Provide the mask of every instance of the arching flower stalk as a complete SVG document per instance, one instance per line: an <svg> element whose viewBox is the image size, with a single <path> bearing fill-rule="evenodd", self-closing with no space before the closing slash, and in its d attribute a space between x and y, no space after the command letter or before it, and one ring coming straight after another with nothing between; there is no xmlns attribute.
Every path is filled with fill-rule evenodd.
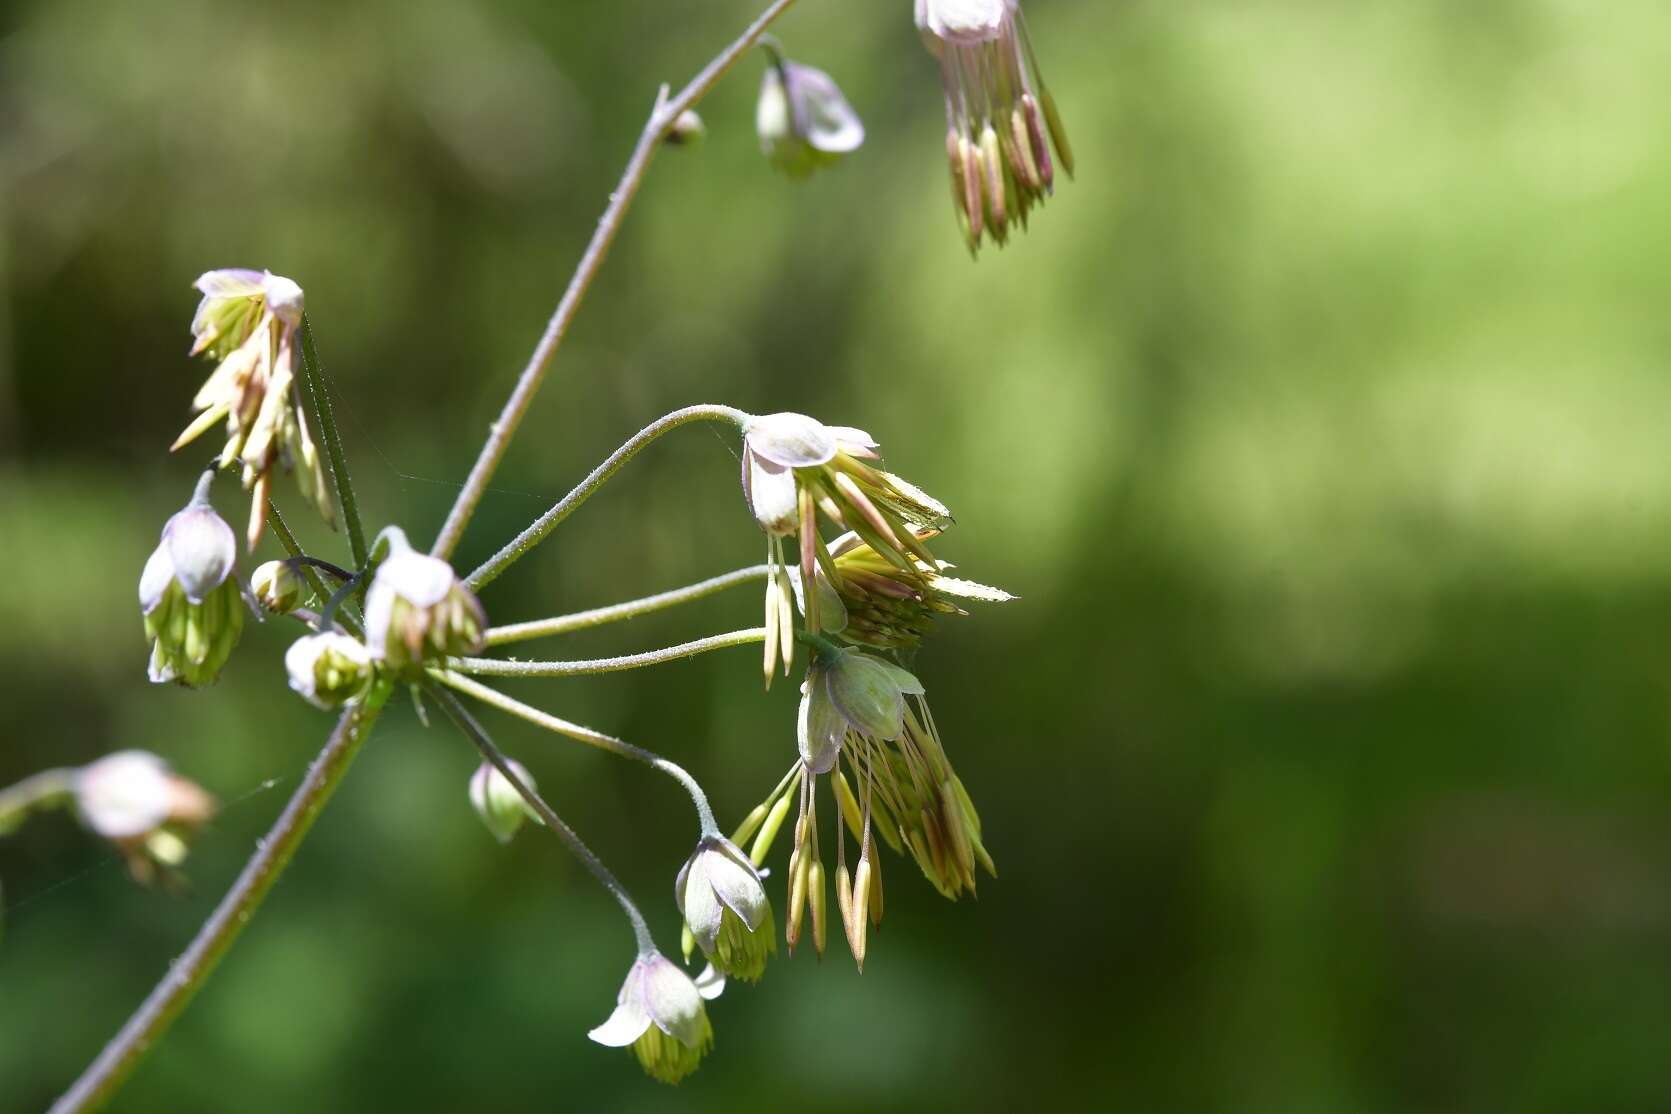
<svg viewBox="0 0 1671 1114"><path fill-rule="evenodd" d="M948 123L946 148L951 174L954 205L971 254L976 254L985 234L1002 246L1013 222L1025 228L1030 210L1052 194L1055 176L1052 149L1070 178L1074 169L1073 155L1054 102L1041 77L1018 0L915 0L915 22L927 47L940 61Z"/></svg>
<svg viewBox="0 0 1671 1114"><path fill-rule="evenodd" d="M181 449L224 418L228 435L218 463L224 468L241 462L244 487L251 492L251 511L246 535L252 550L262 533L274 464L294 470L302 496L333 526L334 514L319 452L296 395L294 370L304 307L303 290L292 280L263 271L227 269L205 272L194 284L203 295L192 323L193 355L205 355L219 362L192 402L199 414L177 438L171 449Z"/></svg>

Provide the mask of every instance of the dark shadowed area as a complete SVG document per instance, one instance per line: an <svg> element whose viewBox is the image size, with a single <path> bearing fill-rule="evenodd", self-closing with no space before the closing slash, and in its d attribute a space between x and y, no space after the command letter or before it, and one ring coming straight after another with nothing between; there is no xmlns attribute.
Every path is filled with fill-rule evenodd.
<svg viewBox="0 0 1671 1114"><path fill-rule="evenodd" d="M892 467L948 503L959 520L936 552L1022 599L943 621L916 661L952 759L979 806L1000 876L955 905L886 853L887 912L860 976L842 950L785 957L711 1006L718 1044L698 1074L670 1090L585 1034L608 1014L633 948L620 912L550 837L530 828L501 850L466 805L469 745L398 697L292 867L218 972L115 1103L115 1111L650 1110L1619 1111L1671 1110L1671 755L1665 629L1671 621L1671 326L1664 279L1671 246L1671 8L1656 0L1025 1L1033 37L1079 163L1025 235L970 262L948 205L939 71L914 34L908 4L802 0L777 29L790 55L835 74L869 129L863 149L805 182L786 182L761 159L752 120L763 60L753 55L704 103L705 143L660 154L604 272L458 554L473 568L645 422L693 401L808 413L875 433ZM683 83L763 6L760 0L300 2L43 0L0 7L0 782L127 747L155 750L226 802L194 848L184 895L144 890L68 815L41 817L0 842L0 1109L42 1110L90 1059L189 940L280 808L333 722L287 691L281 659L295 623L251 624L218 685L202 693L149 685L135 589L146 556L218 441L167 454L207 366L187 356L196 275L215 266L267 267L302 283L368 521L431 539L604 206L660 81ZM736 436L698 425L662 439L482 597L495 622L527 620L673 587L762 560L761 536L738 491ZM763 694L752 647L624 675L507 684L518 696L686 763L734 823L794 757L795 684ZM652 772L484 711L484 722L639 897L668 952L678 940L672 880L697 833L680 788ZM517 650L526 656L590 657L652 648L760 621L757 589ZM312 551L349 560L283 477L275 487ZM245 500L225 482L216 503L237 523ZM782 913L782 843L768 887Z"/></svg>

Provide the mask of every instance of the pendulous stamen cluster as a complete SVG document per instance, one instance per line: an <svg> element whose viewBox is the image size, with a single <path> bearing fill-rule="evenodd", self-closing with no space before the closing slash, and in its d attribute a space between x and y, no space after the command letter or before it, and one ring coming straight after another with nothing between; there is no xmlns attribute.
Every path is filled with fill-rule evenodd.
<svg viewBox="0 0 1671 1114"><path fill-rule="evenodd" d="M940 63L948 123L946 150L951 173L954 206L970 252L975 254L986 236L1003 246L1014 223L1026 227L1030 211L1053 193L1056 160L1071 178L1074 158L1054 100L1042 81L1018 0L915 0L915 21L924 42Z"/></svg>

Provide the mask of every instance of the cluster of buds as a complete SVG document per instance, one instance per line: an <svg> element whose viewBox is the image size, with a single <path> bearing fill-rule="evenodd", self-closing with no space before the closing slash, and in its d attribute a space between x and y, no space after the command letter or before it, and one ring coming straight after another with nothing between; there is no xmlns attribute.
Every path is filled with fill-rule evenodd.
<svg viewBox="0 0 1671 1114"><path fill-rule="evenodd" d="M631 1047L644 1070L656 1080L674 1084L695 1070L713 1043L713 1031L704 1002L720 995L726 980L710 970L695 980L658 952L652 950L639 954L618 993L617 1006L608 1019L588 1034L592 1040L609 1047Z"/></svg>
<svg viewBox="0 0 1671 1114"><path fill-rule="evenodd" d="M487 621L478 599L461 583L448 562L415 551L399 528L390 526L383 535L390 552L378 566L366 598L365 623L369 656L399 674L418 675L426 663L442 658L477 653L482 647Z"/></svg>
<svg viewBox="0 0 1671 1114"><path fill-rule="evenodd" d="M162 531L161 540L144 567L138 590L145 630L152 647L148 676L155 683L175 682L195 688L215 680L240 638L244 620L242 594L235 576L236 540L229 525L209 505L207 492L214 473L206 473L189 505L169 518Z"/></svg>
<svg viewBox="0 0 1671 1114"><path fill-rule="evenodd" d="M197 784L172 772L164 760L148 752L134 750L112 753L74 772L72 793L80 819L93 832L111 842L122 854L134 879L147 885L160 874L177 868L187 855L187 839L215 814L215 800Z"/></svg>
<svg viewBox="0 0 1671 1114"><path fill-rule="evenodd" d="M825 71L787 60L774 42L764 38L761 44L771 57L763 78L756 110L756 126L762 150L774 167L793 178L804 178L820 167L836 162L863 144L865 128L836 83Z"/></svg>
<svg viewBox="0 0 1671 1114"><path fill-rule="evenodd" d="M954 207L972 255L987 235L1002 246L1013 222L1025 227L1030 210L1053 192L1054 178L1053 152L1071 178L1074 158L1053 99L1044 86L1020 8L1020 0L915 0L915 21L923 40L940 63L948 120L946 144L951 173Z"/></svg>
<svg viewBox="0 0 1671 1114"><path fill-rule="evenodd" d="M252 550L262 531L272 470L276 463L294 470L302 494L330 524L334 516L318 448L309 430L295 390L295 368L304 301L302 289L292 280L263 271L226 269L206 272L194 284L203 296L192 323L193 355L205 355L218 363L195 397L192 406L199 413L171 446L178 450L224 419L228 436L219 460L221 468L241 463L244 487L252 493L247 541Z"/></svg>
<svg viewBox="0 0 1671 1114"><path fill-rule="evenodd" d="M945 575L951 564L936 560L932 565L917 558L912 569L905 569L882 555L852 531L830 542L829 551L838 575L834 584L820 566L815 572L821 632L839 635L846 641L880 649L909 650L918 647L937 614L968 615L957 600L1004 602L1014 598L1010 593L977 582ZM797 602L805 612L804 588L797 568L790 571ZM913 531L919 543L936 536L937 530L920 528Z"/></svg>

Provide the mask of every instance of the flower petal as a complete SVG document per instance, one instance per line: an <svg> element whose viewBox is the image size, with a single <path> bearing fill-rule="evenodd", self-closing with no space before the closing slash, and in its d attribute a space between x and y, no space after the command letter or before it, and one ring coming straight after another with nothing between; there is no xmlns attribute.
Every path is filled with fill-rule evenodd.
<svg viewBox="0 0 1671 1114"><path fill-rule="evenodd" d="M761 526L774 535L794 534L798 507L796 483L792 469L764 459L750 450L745 443L742 480L745 496L752 512Z"/></svg>
<svg viewBox="0 0 1671 1114"><path fill-rule="evenodd" d="M175 575L189 600L198 604L226 579L236 558L237 544L231 528L213 509L206 506L192 506L172 516L164 528L163 538Z"/></svg>
<svg viewBox="0 0 1671 1114"><path fill-rule="evenodd" d="M715 947L723 915L723 909L708 878L706 856L699 854L689 866L685 881L684 900L681 909L696 941L706 955Z"/></svg>
<svg viewBox="0 0 1671 1114"><path fill-rule="evenodd" d="M164 593L174 578L174 568L168 554L168 547L165 543L159 545L147 560L139 586L139 599L144 613L149 614L160 602Z"/></svg>
<svg viewBox="0 0 1671 1114"><path fill-rule="evenodd" d="M789 411L753 418L746 427L745 436L749 446L755 453L773 463L789 468L812 467L826 463L834 457L837 449L836 440L822 423L806 415Z"/></svg>
<svg viewBox="0 0 1671 1114"><path fill-rule="evenodd" d="M703 862L708 883L718 900L738 916L751 932L758 928L767 908L767 899L763 885L752 864L736 845L725 840L713 841L712 848L703 855Z"/></svg>
<svg viewBox="0 0 1671 1114"><path fill-rule="evenodd" d="M709 962L696 978L694 982L700 996L705 1000L713 1000L718 998L725 988L727 981L726 976L718 971Z"/></svg>
<svg viewBox="0 0 1671 1114"><path fill-rule="evenodd" d="M801 701L798 718L798 740L800 753L808 771L813 774L827 773L834 768L845 733L847 723L829 698L822 671L815 671L810 677Z"/></svg>
<svg viewBox="0 0 1671 1114"><path fill-rule="evenodd" d="M845 154L858 148L863 142L865 135L863 124L833 79L826 73L813 67L786 62L791 84L791 101L800 111L798 117L803 126L805 140L819 151L828 154Z"/></svg>
<svg viewBox="0 0 1671 1114"><path fill-rule="evenodd" d="M636 1041L649 1027L652 1020L636 994L620 1002L607 1020L599 1026L589 1031L588 1035L594 1042L610 1047L626 1047Z"/></svg>
<svg viewBox="0 0 1671 1114"><path fill-rule="evenodd" d="M640 962L644 973L642 988L644 1008L657 1027L689 1048L699 1045L702 1036L703 1000L693 980L667 958L658 954Z"/></svg>

